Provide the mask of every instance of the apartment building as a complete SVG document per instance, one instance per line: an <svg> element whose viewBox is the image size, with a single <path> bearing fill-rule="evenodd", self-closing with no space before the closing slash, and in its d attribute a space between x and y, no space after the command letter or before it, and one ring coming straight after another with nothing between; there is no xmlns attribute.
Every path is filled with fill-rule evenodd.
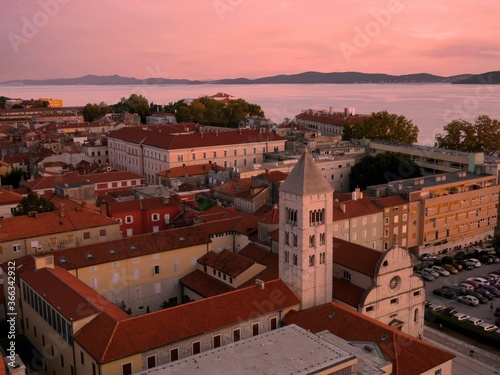
<svg viewBox="0 0 500 375"><path fill-rule="evenodd" d="M372 201L383 210L383 250L385 251L394 246L398 246L407 247L408 242L409 212L409 203L402 195L396 195L383 198L377 198Z"/></svg>
<svg viewBox="0 0 500 375"><path fill-rule="evenodd" d="M31 212L27 215L4 218L1 222L0 231L0 262L5 262L22 256L60 248L79 246L83 244L94 244L101 241L115 240L121 237L121 233L118 222L81 206L66 209L62 207L55 211L42 213Z"/></svg>
<svg viewBox="0 0 500 375"><path fill-rule="evenodd" d="M344 112L334 112L330 106L329 111L319 110L321 111L309 109L295 116L295 120L302 126L314 131L319 131L321 135L328 136L342 136L343 132L344 124L355 125L353 124L361 123L366 119L370 117L370 115L357 115L354 108L350 107L344 109Z"/></svg>
<svg viewBox="0 0 500 375"><path fill-rule="evenodd" d="M285 139L271 132L264 132L255 130L209 131L208 127L199 128L197 133L190 132L172 133L168 124L163 126L137 127L124 128L111 133L108 137L109 162L111 167L123 171L128 171L145 176L146 183L158 184L158 172L185 165L204 164L211 162L225 168L231 167L236 169L241 166L251 165L263 162L263 155L268 152L284 151Z"/></svg>
<svg viewBox="0 0 500 375"><path fill-rule="evenodd" d="M367 187L367 194L377 197L400 195L409 201L408 232L408 247L417 254L426 253L437 253L460 246L465 246L493 235L497 225L499 188L496 175L477 174L463 171L391 182L386 184Z"/></svg>

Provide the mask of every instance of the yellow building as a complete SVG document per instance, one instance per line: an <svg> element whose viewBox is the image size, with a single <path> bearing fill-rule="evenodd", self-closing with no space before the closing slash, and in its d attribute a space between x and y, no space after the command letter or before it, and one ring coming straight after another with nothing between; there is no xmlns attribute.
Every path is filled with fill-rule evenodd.
<svg viewBox="0 0 500 375"><path fill-rule="evenodd" d="M49 107L54 108L64 107L63 106L63 101L62 99L44 98L40 98L39 100L44 102L48 102L49 103Z"/></svg>

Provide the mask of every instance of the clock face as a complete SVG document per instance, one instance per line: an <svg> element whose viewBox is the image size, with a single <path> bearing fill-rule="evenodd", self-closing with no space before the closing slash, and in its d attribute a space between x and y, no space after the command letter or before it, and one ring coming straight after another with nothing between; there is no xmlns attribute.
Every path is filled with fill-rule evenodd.
<svg viewBox="0 0 500 375"><path fill-rule="evenodd" d="M393 291L398 289L401 283L401 278L398 276L396 276L392 278L389 283L389 288Z"/></svg>

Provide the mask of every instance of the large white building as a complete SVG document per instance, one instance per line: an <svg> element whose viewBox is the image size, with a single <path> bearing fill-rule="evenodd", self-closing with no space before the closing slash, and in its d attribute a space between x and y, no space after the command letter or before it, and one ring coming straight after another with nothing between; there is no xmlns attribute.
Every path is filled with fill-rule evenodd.
<svg viewBox="0 0 500 375"><path fill-rule="evenodd" d="M285 150L285 139L272 132L252 130L207 131L208 127L192 129L188 129L184 132L179 132L178 127L172 129L167 125L153 127L127 127L112 133L108 136L109 162L111 167L119 170L137 173L145 176L146 182L151 184L158 183L156 174L161 171L185 165L202 164L210 162L226 168L237 168L241 166L263 163L263 153Z"/></svg>

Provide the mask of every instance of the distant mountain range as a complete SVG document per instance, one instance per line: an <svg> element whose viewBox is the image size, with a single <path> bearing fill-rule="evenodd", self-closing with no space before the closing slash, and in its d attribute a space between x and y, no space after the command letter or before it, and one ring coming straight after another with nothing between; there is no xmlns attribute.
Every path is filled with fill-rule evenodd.
<svg viewBox="0 0 500 375"><path fill-rule="evenodd" d="M0 83L4 85L158 85L181 84L307 84L336 84L369 83L381 84L386 83L443 83L466 84L500 84L500 71L485 73L477 75L465 74L446 77L424 73L403 75L396 75L350 72L340 72L324 73L312 71L289 75L277 75L255 79L239 78L234 79L204 80L173 79L157 78L138 79L116 75L104 76L88 75L76 78L65 78L38 80L13 80Z"/></svg>

